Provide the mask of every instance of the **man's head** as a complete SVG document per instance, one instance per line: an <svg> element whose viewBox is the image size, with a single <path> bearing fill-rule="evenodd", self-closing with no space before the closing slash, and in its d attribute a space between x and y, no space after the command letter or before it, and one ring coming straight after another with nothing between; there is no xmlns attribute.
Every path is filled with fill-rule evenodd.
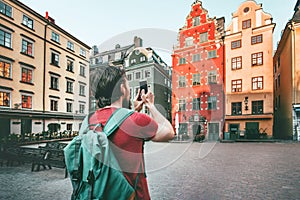
<svg viewBox="0 0 300 200"><path fill-rule="evenodd" d="M118 100L122 97L123 102L123 107L129 107L130 98L128 81L127 81L124 70L119 68L119 67L110 66L106 66L103 68L94 70L90 77L91 87L94 88L94 95L96 100L98 100L98 104L99 108L104 108L102 107L108 106L112 103Z"/></svg>

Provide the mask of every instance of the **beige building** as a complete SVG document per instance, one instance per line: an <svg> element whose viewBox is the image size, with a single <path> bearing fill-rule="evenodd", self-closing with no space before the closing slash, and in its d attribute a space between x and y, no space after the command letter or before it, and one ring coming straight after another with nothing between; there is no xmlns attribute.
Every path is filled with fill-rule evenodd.
<svg viewBox="0 0 300 200"><path fill-rule="evenodd" d="M46 12L46 17L42 16L27 6L16 0L0 0L0 126L0 136L2 137L12 133L19 134L32 133L36 133L48 130L48 125L58 128L60 127L60 131L69 130L78 131L80 123L84 115L88 113L89 67L89 53L90 47L57 25L54 20Z"/></svg>
<svg viewBox="0 0 300 200"><path fill-rule="evenodd" d="M300 140L300 54L299 56L300 48L300 0L298 0L294 9L294 14L292 18L286 25L284 29L275 54L273 59L274 63L274 107L274 136L278 138L285 139L296 139Z"/></svg>
<svg viewBox="0 0 300 200"><path fill-rule="evenodd" d="M262 10L262 4L257 4L255 1L249 0L242 3L239 7L237 11L232 14L232 21L226 30L225 41L225 62L226 66L225 73L225 132L235 133L237 137L256 138L260 137L259 133L265 133L271 138L273 131L273 62L272 58L273 36L273 32L275 25L272 21L272 16Z"/></svg>

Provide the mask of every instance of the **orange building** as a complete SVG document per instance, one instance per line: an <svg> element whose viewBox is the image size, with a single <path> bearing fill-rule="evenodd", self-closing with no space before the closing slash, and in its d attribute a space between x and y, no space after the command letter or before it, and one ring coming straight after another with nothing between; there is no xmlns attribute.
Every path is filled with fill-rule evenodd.
<svg viewBox="0 0 300 200"><path fill-rule="evenodd" d="M222 135L224 120L223 121L224 111L223 70L223 65L224 51L222 38L224 30L224 18L208 18L208 11L203 8L201 1L197 0L192 5L191 11L187 17L185 26L179 30L178 45L174 48L172 58L172 64L173 68L172 77L172 121L177 133L180 138L193 138L197 135L204 134L208 140L218 140Z"/></svg>
<svg viewBox="0 0 300 200"><path fill-rule="evenodd" d="M237 11L232 14L232 21L226 30L225 41L226 63L226 68L225 72L226 76L225 97L226 95L225 104L225 131L231 133L234 137L255 138L272 136L273 130L273 62L272 58L273 50L273 32L275 25L272 21L272 16L262 10L262 4L257 4L255 1L249 0L242 3L239 7Z"/></svg>
<svg viewBox="0 0 300 200"><path fill-rule="evenodd" d="M300 0L298 0L294 9L294 14L291 20L287 23L283 32L275 54L273 58L274 64L274 91L274 137L284 139L289 139L300 140L300 58L299 54L300 50Z"/></svg>

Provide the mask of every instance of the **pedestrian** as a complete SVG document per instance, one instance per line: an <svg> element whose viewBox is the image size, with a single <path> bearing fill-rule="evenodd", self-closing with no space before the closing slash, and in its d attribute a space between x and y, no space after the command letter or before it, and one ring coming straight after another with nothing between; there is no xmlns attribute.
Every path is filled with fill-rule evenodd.
<svg viewBox="0 0 300 200"><path fill-rule="evenodd" d="M141 101L136 97L133 104L135 112L122 123L115 133L108 138L112 143L114 153L122 171L127 180L132 186L136 186L136 193L137 199L141 199L145 200L150 199L144 164L144 142L149 140L157 142L166 142L174 138L174 131L172 126L168 120L157 110L154 104L154 95L149 89L146 95L143 89L142 91L138 91L138 95L141 94ZM130 100L130 91L129 84L123 69L113 66L108 66L101 70L95 70L91 77L91 87L93 87L94 95L98 105L99 109L90 117L89 122L91 124L101 123L105 125L106 122L115 110L122 107L127 108L131 107ZM151 115L149 116L140 112L145 105Z"/></svg>

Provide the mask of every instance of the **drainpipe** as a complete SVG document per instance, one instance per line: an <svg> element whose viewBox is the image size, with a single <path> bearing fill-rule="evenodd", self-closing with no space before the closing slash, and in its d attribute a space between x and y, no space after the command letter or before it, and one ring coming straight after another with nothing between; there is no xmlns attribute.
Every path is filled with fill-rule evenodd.
<svg viewBox="0 0 300 200"><path fill-rule="evenodd" d="M295 76L295 54L296 56L295 51L295 30L294 23L295 22L291 21L291 29L292 35L291 40L292 56L292 82L293 94L293 98L292 96L293 102L291 103L295 104L296 102L296 93Z"/></svg>
<svg viewBox="0 0 300 200"><path fill-rule="evenodd" d="M46 80L45 81L46 77L45 78L46 74L46 43L47 39L46 41L47 32L48 20L46 24L45 23L44 36L44 55L43 57L44 61L43 66L43 112L42 110L43 114L42 113L43 117L43 133L45 130L45 115L44 117L45 113L45 98Z"/></svg>

